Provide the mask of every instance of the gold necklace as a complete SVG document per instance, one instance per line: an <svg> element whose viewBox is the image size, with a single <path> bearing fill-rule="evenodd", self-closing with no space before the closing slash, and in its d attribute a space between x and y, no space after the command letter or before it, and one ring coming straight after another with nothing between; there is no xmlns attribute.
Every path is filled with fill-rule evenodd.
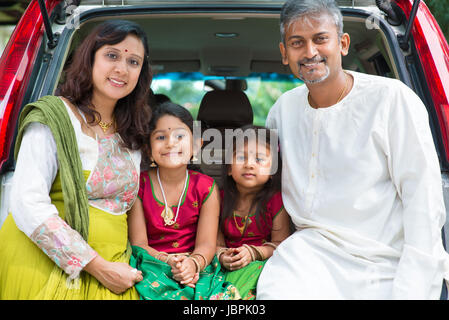
<svg viewBox="0 0 449 320"><path fill-rule="evenodd" d="M115 119L114 119L110 122L109 123L105 122L99 120L97 116L95 114L95 118L98 125L103 131L106 135L106 133L111 126L115 123Z"/></svg>
<svg viewBox="0 0 449 320"><path fill-rule="evenodd" d="M245 228L249 219L249 216L241 217L243 222L243 226L240 226L237 221L235 212L234 210L233 215L234 221L237 228L240 232L242 236L243 235Z"/></svg>
<svg viewBox="0 0 449 320"><path fill-rule="evenodd" d="M113 125L114 121L112 121L108 123L100 121L98 121L98 124L105 134L107 132L109 128Z"/></svg>
<svg viewBox="0 0 449 320"><path fill-rule="evenodd" d="M336 104L341 101L342 98L347 89L349 81L349 77L346 72L344 72L345 76L345 85L338 99L335 104ZM314 105L314 102L312 105L312 99L309 90L308 97L308 101L311 106L316 109L317 108L319 108Z"/></svg>
<svg viewBox="0 0 449 320"><path fill-rule="evenodd" d="M183 190L179 199L177 207L176 216L174 216L172 209L169 207L166 198L164 189L161 182L159 172L159 168L157 168L157 176L162 195L164 200L165 208L162 212L161 215L164 221L165 225L171 225L175 224L178 217L181 201L187 188L188 175L188 171L186 168L186 176Z"/></svg>

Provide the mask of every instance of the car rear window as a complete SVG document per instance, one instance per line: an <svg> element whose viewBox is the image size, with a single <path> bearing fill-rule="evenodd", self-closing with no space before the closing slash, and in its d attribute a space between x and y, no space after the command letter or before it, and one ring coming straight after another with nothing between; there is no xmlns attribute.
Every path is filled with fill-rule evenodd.
<svg viewBox="0 0 449 320"><path fill-rule="evenodd" d="M164 94L173 101L187 108L196 119L201 101L206 92L215 89L207 83L213 81L216 86L225 86L225 81L230 78L220 77L204 76L200 73L169 73L156 75L152 84L152 91L157 94ZM250 102L253 110L254 118L253 123L256 125L265 125L265 120L271 107L280 95L284 92L304 83L290 75L284 75L273 73L254 73L247 77L235 79L246 82L246 88L244 91Z"/></svg>

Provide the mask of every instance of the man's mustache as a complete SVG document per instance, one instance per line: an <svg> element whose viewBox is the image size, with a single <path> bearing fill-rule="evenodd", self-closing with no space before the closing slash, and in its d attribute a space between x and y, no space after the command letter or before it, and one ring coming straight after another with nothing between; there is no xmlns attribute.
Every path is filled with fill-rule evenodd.
<svg viewBox="0 0 449 320"><path fill-rule="evenodd" d="M322 62L326 63L327 61L328 60L324 57L316 56L315 57L308 59L310 58L305 58L297 62L298 66L302 65L303 64L310 64Z"/></svg>

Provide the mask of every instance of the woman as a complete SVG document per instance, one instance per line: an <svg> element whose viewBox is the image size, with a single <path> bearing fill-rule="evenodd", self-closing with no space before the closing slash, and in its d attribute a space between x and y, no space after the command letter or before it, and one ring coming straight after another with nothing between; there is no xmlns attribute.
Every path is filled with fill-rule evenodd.
<svg viewBox="0 0 449 320"><path fill-rule="evenodd" d="M145 137L151 112L147 103L151 79L146 36L139 26L132 22L115 20L100 24L79 46L65 75L65 81L58 90L59 96L47 96L24 107L19 120L19 130L16 142L16 156L17 162L11 194L11 212L0 231L0 299L139 299L133 285L142 279L141 272L129 266L130 250L127 238L127 213L137 196L140 161L140 148Z"/></svg>

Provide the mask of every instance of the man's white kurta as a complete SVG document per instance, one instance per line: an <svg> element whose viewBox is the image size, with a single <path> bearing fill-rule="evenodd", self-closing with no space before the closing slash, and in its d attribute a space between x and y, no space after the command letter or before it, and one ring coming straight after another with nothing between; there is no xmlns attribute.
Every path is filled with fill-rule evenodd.
<svg viewBox="0 0 449 320"><path fill-rule="evenodd" d="M426 108L414 92L398 80L352 72L354 85L350 93L339 103L327 108L313 109L308 102L306 85L300 86L283 94L269 112L266 127L278 129L283 163L282 170L282 193L285 207L298 230L280 245L266 264L258 282L257 299L439 299L444 277L448 269L448 257L442 245L441 232L445 217L440 168L429 125Z"/></svg>

